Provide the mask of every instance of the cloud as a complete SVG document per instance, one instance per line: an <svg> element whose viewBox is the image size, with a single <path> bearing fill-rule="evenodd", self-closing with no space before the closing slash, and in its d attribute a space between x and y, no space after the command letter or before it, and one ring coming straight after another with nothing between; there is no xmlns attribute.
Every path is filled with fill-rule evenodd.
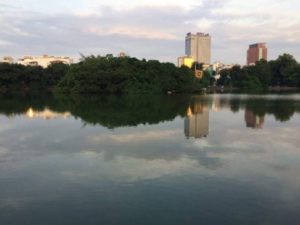
<svg viewBox="0 0 300 225"><path fill-rule="evenodd" d="M0 9L15 9L20 8L18 6L14 6L14 5L7 3L9 4L4 3L0 3Z"/></svg>
<svg viewBox="0 0 300 225"><path fill-rule="evenodd" d="M200 169L196 160L183 157L173 161L169 161L162 159L148 160L122 156L116 158L112 161L106 161L100 158L98 160L102 161L104 169L112 179L124 179L127 181L135 181L153 179L159 178L163 176L170 175L179 175L187 173L190 171L195 170L199 171Z"/></svg>
<svg viewBox="0 0 300 225"><path fill-rule="evenodd" d="M4 156L9 152L8 149L5 148L0 146L0 157L3 157Z"/></svg>
<svg viewBox="0 0 300 225"><path fill-rule="evenodd" d="M150 1L115 1L108 3L103 1L81 0L75 0L72 5L55 1L51 6L45 2L34 5L35 0L27 0L28 5L30 3L35 6L31 8L23 2L19 1L15 4L7 1L2 3L0 19L2 28L0 32L1 40L0 50L6 55L21 56L28 54L59 54L77 56L79 51L85 54L97 54L116 53L123 51L140 58L155 58L165 61L175 62L177 57L184 54L184 40L186 32L206 32L212 34L212 60L221 60L227 63L235 62L242 63L246 61L245 56L248 45L255 42L267 42L269 49L269 58L274 58L285 52L293 54L299 61L300 57L300 17L298 13L300 6L297 1L287 2L272 0L265 0L269 8L264 7L260 1L242 2L236 0L216 1L195 1L191 0L185 1ZM12 8L18 4L19 8ZM8 42L12 45L3 45ZM7 7L8 3L11 7Z"/></svg>
<svg viewBox="0 0 300 225"><path fill-rule="evenodd" d="M11 45L11 43L7 41L0 40L0 47L7 47Z"/></svg>
<svg viewBox="0 0 300 225"><path fill-rule="evenodd" d="M174 35L170 34L166 32L154 30L149 29L145 28L130 26L117 26L109 28L104 28L98 27L94 26L96 27L90 27L83 31L83 33L88 34L100 36L111 36L116 35L123 36L135 39L145 38L146 39L151 39L170 40L175 40L179 38Z"/></svg>
<svg viewBox="0 0 300 225"><path fill-rule="evenodd" d="M99 7L105 5L112 7L117 10L122 11L127 10L131 10L137 8L143 7L150 8L148 7L155 8L153 7L162 8L169 8L176 7L181 8L185 10L191 10L193 7L202 5L204 1L202 0L188 0L184 1L178 0L162 0L164 1L158 0L147 1L145 0L132 0L128 1L120 0L115 0L109 3L106 2L108 1L91 0L87 0L90 4L94 4L94 6L98 6Z"/></svg>
<svg viewBox="0 0 300 225"><path fill-rule="evenodd" d="M210 19L202 18L198 20L194 20L186 21L185 24L188 25L195 25L200 29L211 29L215 22L213 19Z"/></svg>

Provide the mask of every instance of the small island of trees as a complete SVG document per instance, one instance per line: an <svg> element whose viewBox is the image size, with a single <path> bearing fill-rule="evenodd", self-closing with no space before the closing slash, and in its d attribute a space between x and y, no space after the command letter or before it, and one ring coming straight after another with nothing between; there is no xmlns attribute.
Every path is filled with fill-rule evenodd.
<svg viewBox="0 0 300 225"><path fill-rule="evenodd" d="M162 63L156 60L139 60L135 58L125 57L112 57L90 56L91 57L86 57L77 64L71 66L69 71L57 85L57 90L64 93L165 93L169 92L186 93L194 92L201 89L201 81L196 79L192 70L186 67L177 68L173 63Z"/></svg>

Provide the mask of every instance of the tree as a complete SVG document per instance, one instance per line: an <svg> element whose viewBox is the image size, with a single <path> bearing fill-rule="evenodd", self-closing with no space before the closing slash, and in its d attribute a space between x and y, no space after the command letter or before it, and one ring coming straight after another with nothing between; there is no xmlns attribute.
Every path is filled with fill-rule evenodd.
<svg viewBox="0 0 300 225"><path fill-rule="evenodd" d="M284 55L280 55L276 61L272 61L271 63L272 75L273 73L272 83L273 85L290 86L295 86L295 81L297 84L297 70L298 64L297 62L292 55L286 54L282 54Z"/></svg>
<svg viewBox="0 0 300 225"><path fill-rule="evenodd" d="M191 67L192 70L203 70L203 63L194 62Z"/></svg>
<svg viewBox="0 0 300 225"><path fill-rule="evenodd" d="M247 75L247 76L254 76L258 79L259 83L255 81L260 86L256 88L262 89L260 88L267 89L270 83L271 79L271 70L270 66L266 60L263 59L259 61L254 65L252 66L247 66L243 68L243 69ZM247 77L247 79L245 80L249 81L249 77ZM254 81L253 78L251 82ZM252 85L254 84L253 82Z"/></svg>
<svg viewBox="0 0 300 225"><path fill-rule="evenodd" d="M230 77L231 70L229 69L224 69L220 71L220 77L218 81L217 80L217 85L226 86L232 85L231 84L231 75Z"/></svg>

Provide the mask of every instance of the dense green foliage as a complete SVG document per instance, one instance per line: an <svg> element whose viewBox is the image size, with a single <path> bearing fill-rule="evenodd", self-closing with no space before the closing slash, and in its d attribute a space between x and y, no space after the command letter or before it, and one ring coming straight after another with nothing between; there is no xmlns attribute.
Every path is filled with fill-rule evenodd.
<svg viewBox="0 0 300 225"><path fill-rule="evenodd" d="M266 89L270 86L300 87L300 65L291 55L287 54L283 54L276 59L268 62L264 60L261 60L254 65L246 66L242 68L239 65L235 66L231 69L225 69L220 72L221 77L217 83L218 85L231 86L241 88L248 90L262 90Z"/></svg>
<svg viewBox="0 0 300 225"><path fill-rule="evenodd" d="M126 57L122 58L93 56L83 58L80 63L72 65L69 72L67 74L59 84L57 90L66 93L157 93L178 92L182 93L200 90L201 84L195 77L192 70L186 67L177 68L173 63L161 63L156 60L139 60L135 58Z"/></svg>
<svg viewBox="0 0 300 225"><path fill-rule="evenodd" d="M0 92L11 92L38 91L48 89L55 87L58 92L87 94L94 93L157 93L178 92L182 93L199 91L202 86L207 84L196 79L192 70L186 67L177 68L173 63L161 63L156 60L139 60L135 58L125 57L125 58L92 56L85 57L78 63L70 66L62 64L54 64L45 69L39 66L25 66L18 64L14 64L0 63Z"/></svg>
<svg viewBox="0 0 300 225"><path fill-rule="evenodd" d="M25 66L18 64L14 64L0 63L0 92L17 92L29 90L33 91L38 90L43 90L48 89L58 84L62 77L68 72L69 66L64 64L53 64L45 69L39 66Z"/></svg>
<svg viewBox="0 0 300 225"><path fill-rule="evenodd" d="M211 69L204 71L202 79L197 79L194 75L194 68L199 70L204 66L201 64L193 64L193 69L183 66L180 69L171 63L161 63L156 60L139 60L135 58L126 57L122 58L110 56L91 56L85 57L78 63L70 66L62 64L55 64L51 65L47 68L43 68L38 66L25 66L17 64L12 64L0 63L0 93L11 92L19 92L49 90L55 89L57 92L64 93L78 94L121 93L188 93L199 92L202 88L214 84L214 74ZM220 72L221 76L216 85L240 88L249 91L258 91L267 90L269 86L300 87L300 65L291 55L283 54L275 60L268 62L264 60L259 61L254 65L242 67L237 65L230 69L225 69Z"/></svg>

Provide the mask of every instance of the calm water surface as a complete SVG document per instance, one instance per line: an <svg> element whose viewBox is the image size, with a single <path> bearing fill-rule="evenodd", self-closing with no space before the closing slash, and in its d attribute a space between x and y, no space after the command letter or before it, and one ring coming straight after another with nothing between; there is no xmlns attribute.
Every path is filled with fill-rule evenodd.
<svg viewBox="0 0 300 225"><path fill-rule="evenodd" d="M195 224L216 225L254 224L289 225L300 224L300 95L214 95L200 96L128 96L78 97L74 98L45 96L35 97L0 97L0 225L75 225L79 224L170 225L191 225Z"/></svg>

